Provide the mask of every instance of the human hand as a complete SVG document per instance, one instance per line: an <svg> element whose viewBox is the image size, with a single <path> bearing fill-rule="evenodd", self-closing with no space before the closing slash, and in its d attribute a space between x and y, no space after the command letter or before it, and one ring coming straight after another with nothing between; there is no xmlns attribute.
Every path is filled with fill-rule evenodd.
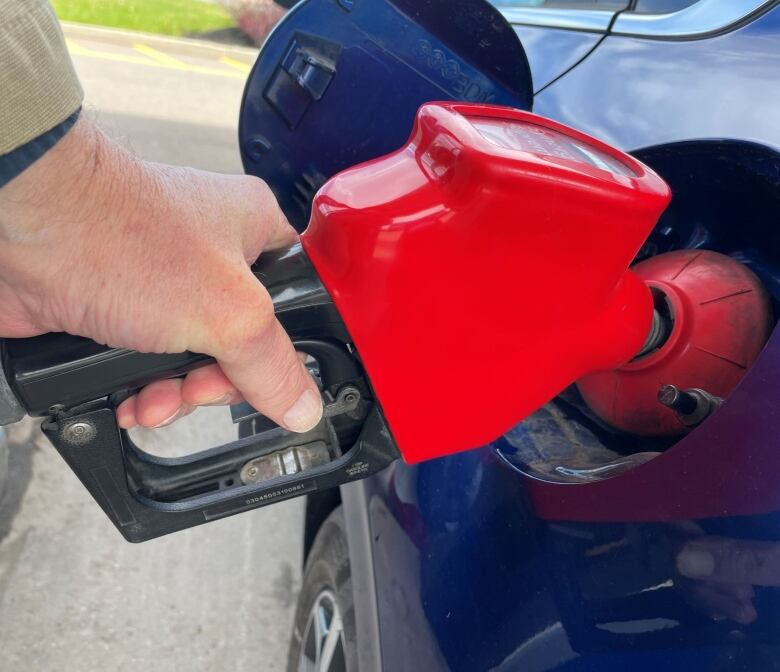
<svg viewBox="0 0 780 672"><path fill-rule="evenodd" d="M715 536L702 536L685 543L676 556L677 571L692 582L687 589L688 601L716 620L729 619L742 624L748 624L754 621L758 616L753 602L755 586L780 586L780 544L773 542L746 540Z"/></svg>
<svg viewBox="0 0 780 672"><path fill-rule="evenodd" d="M139 161L103 136L83 115L71 131L51 150L0 191L0 336L19 337L63 331L113 346L146 352L171 353L189 350L213 356L218 363L191 372L183 379L171 379L151 384L117 408L119 425L157 427L168 424L200 405L235 403L243 398L274 421L294 431L307 431L320 420L322 409L320 394L274 314L271 298L249 269L262 250L288 245L297 239L266 184L253 177L224 175Z"/></svg>

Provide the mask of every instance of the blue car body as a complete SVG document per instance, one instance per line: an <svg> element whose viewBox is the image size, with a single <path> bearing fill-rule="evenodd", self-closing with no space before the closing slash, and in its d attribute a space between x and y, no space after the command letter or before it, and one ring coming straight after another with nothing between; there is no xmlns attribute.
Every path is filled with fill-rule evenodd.
<svg viewBox="0 0 780 672"><path fill-rule="evenodd" d="M780 335L774 333L761 357L722 410L655 460L603 481L559 483L544 495L554 515L540 514L535 489L541 480L528 463L553 464L584 448L621 458L649 449L637 437L619 436L609 447L586 431L582 440L571 438L585 426L574 405L565 397L485 448L413 466L398 461L379 475L308 499L305 537L307 550L327 513L341 503L346 516L361 670L547 671L676 670L759 671L780 669L780 549L780 456L780 419L775 408L780 397ZM496 0L524 43L533 79L533 111L579 129L638 156L669 182L675 197L647 245L646 255L689 246L711 249L736 257L757 273L777 303L780 299L780 153L780 9L775 2L683 2L681 10L660 15L620 7L569 9L524 6ZM681 551L689 539L709 539L739 579L719 584L681 574ZM732 599L735 590L750 607L739 614L718 604ZM707 490L687 487L701 480L717 485ZM457 418L431 418L431 422L457 422ZM511 371L523 386L523 371Z"/></svg>

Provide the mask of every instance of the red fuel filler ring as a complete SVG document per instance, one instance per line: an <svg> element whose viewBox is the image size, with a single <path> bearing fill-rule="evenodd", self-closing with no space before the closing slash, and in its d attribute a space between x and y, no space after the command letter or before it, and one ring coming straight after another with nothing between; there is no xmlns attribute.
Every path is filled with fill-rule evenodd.
<svg viewBox="0 0 780 672"><path fill-rule="evenodd" d="M254 267L274 299L277 315L299 349L312 355L327 411L320 425L306 435L286 432L247 408L233 408L234 420L252 420L253 433L233 443L184 458L167 460L146 454L115 423L114 408L123 397L152 380L179 375L211 360L199 354L150 355L110 348L62 334L4 342L1 394L5 422L27 413L47 416L43 430L125 537L138 541L370 475L398 457L416 462L483 445L507 430L579 378L620 367L666 338L648 285L628 267L670 199L669 189L657 175L630 156L574 130L529 113L489 105L427 104L419 110L410 138L400 150L342 172L327 182L314 199L311 221L298 246L262 256Z"/></svg>

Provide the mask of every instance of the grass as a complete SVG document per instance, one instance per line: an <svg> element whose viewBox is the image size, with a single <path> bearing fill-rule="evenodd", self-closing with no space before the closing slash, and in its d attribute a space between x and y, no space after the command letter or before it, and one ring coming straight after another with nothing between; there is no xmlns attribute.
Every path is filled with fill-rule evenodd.
<svg viewBox="0 0 780 672"><path fill-rule="evenodd" d="M177 36L181 36L228 28L236 24L224 8L219 5L201 0L52 0L52 4L60 20L91 24Z"/></svg>

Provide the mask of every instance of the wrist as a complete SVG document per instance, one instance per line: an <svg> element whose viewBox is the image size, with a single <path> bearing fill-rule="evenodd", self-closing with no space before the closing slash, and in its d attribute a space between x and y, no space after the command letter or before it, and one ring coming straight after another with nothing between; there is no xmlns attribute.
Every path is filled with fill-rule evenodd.
<svg viewBox="0 0 780 672"><path fill-rule="evenodd" d="M99 134L83 117L74 126L51 150L23 172L0 189L0 235L6 242L14 244L38 242L50 236L67 221L77 218L87 201L83 197L90 180L95 178L96 168L100 163L101 148Z"/></svg>
<svg viewBox="0 0 780 672"><path fill-rule="evenodd" d="M60 305L89 305L92 288L84 279L90 276L89 269L107 262L114 253L112 243L117 228L133 216L142 192L151 188L141 184L145 172L137 160L103 136L89 121L82 117L54 148L16 178L0 189L0 280L12 289L41 327L50 330L73 330L81 311L60 309Z"/></svg>

